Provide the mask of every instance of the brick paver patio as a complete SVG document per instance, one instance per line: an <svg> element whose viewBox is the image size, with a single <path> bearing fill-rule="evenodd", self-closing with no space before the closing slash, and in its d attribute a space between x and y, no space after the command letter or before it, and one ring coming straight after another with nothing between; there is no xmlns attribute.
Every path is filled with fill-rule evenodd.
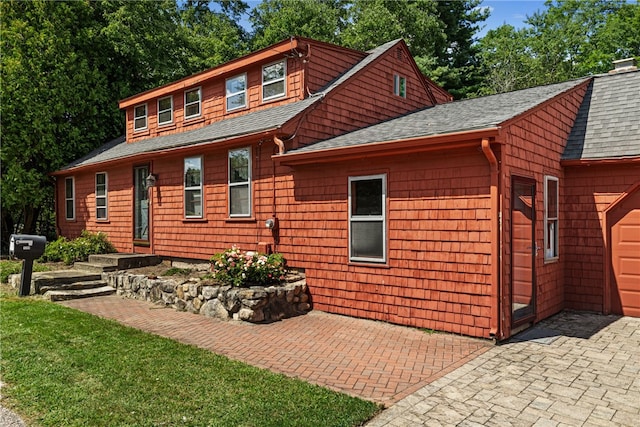
<svg viewBox="0 0 640 427"><path fill-rule="evenodd" d="M306 315L269 324L257 325L234 321L226 322L168 308L162 308L148 302L126 299L116 296L108 296L62 302L66 306L114 320L126 325L213 351L234 359L376 402L390 405L405 397L487 351L493 345L488 341L447 334L430 334L420 330L371 321L313 311Z"/></svg>

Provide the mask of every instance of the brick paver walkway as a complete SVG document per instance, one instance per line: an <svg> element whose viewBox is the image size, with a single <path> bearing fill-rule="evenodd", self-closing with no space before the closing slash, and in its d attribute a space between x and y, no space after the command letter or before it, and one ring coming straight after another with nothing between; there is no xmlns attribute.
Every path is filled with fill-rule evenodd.
<svg viewBox="0 0 640 427"><path fill-rule="evenodd" d="M495 347L461 367L440 378L397 403L366 425L370 427L461 426L562 426L566 427L583 426L640 427L640 318L605 316L589 313L565 312L544 321L527 332L531 339L515 340Z"/></svg>
<svg viewBox="0 0 640 427"><path fill-rule="evenodd" d="M126 325L213 351L231 358L366 399L389 405L412 393L483 353L493 346L489 341L446 334L429 334L419 330L371 321L313 311L305 315L265 325L255 325L242 322L225 322L194 314L159 307L147 302L121 298L117 296L107 296L62 302L66 306L114 320Z"/></svg>

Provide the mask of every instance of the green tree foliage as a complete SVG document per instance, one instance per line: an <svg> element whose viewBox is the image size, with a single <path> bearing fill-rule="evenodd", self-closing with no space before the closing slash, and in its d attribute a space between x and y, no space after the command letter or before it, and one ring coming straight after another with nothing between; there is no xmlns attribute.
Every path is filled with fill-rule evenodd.
<svg viewBox="0 0 640 427"><path fill-rule="evenodd" d="M640 7L637 3L631 4L621 0L547 0L545 9L527 18L525 28L517 31L512 27L504 26L488 32L479 45L487 77L480 93L493 93L558 82L593 74L602 73L612 69L611 60L640 55Z"/></svg>

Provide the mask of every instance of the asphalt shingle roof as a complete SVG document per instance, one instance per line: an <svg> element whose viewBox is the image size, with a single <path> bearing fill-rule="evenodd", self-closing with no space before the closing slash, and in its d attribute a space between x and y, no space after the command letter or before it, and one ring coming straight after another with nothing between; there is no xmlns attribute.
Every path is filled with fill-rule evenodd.
<svg viewBox="0 0 640 427"><path fill-rule="evenodd" d="M391 141L490 128L497 126L584 82L586 78L571 81L478 98L451 102L446 104L441 104L431 107L339 136L303 147L289 152L293 154Z"/></svg>
<svg viewBox="0 0 640 427"><path fill-rule="evenodd" d="M127 158L142 154L200 144L213 143L276 128L283 125L328 94L398 43L399 39L394 40L368 51L368 55L316 94L303 100L257 111L228 119L222 120L200 128L184 132L151 138L131 143L126 142L124 136L120 137L108 142L85 156L65 166L62 170L70 169L113 160Z"/></svg>
<svg viewBox="0 0 640 427"><path fill-rule="evenodd" d="M580 160L619 159L640 156L640 71L598 76L592 80L581 106L562 158L564 160Z"/></svg>

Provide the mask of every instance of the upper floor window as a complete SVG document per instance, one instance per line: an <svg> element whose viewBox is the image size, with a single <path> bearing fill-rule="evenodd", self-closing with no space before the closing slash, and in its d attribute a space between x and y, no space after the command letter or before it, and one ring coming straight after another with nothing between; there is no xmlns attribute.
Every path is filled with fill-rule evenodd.
<svg viewBox="0 0 640 427"><path fill-rule="evenodd" d="M398 96L405 97L406 97L406 78L398 75L394 75L394 94Z"/></svg>
<svg viewBox="0 0 640 427"><path fill-rule="evenodd" d="M351 261L378 262L386 262L386 174L377 175L353 177L349 177L349 244Z"/></svg>
<svg viewBox="0 0 640 427"><path fill-rule="evenodd" d="M173 122L173 96L168 96L158 100L158 125L168 124Z"/></svg>
<svg viewBox="0 0 640 427"><path fill-rule="evenodd" d="M185 113L184 118L187 119L195 117L200 116L201 112L201 88L197 88L192 90L185 92L185 103L184 107Z"/></svg>
<svg viewBox="0 0 640 427"><path fill-rule="evenodd" d="M202 193L202 157L196 157L184 158L184 210L186 218L202 218L203 214Z"/></svg>
<svg viewBox="0 0 640 427"><path fill-rule="evenodd" d="M233 77L226 80L226 110L229 111L246 107L246 73L238 76Z"/></svg>
<svg viewBox="0 0 640 427"><path fill-rule="evenodd" d="M95 187L96 209L96 220L108 220L108 204L107 193L108 189L107 185L107 173L96 173L95 178Z"/></svg>
<svg viewBox="0 0 640 427"><path fill-rule="evenodd" d="M66 177L65 180L65 218L68 220L75 220L75 183L73 177Z"/></svg>
<svg viewBox="0 0 640 427"><path fill-rule="evenodd" d="M263 101L280 97L285 96L286 86L285 84L286 70L285 60L272 64L263 66L262 71L262 97Z"/></svg>
<svg viewBox="0 0 640 427"><path fill-rule="evenodd" d="M147 128L147 105L145 104L134 107L134 131L143 130Z"/></svg>
<svg viewBox="0 0 640 427"><path fill-rule="evenodd" d="M251 149L248 147L229 151L229 213L231 217L247 217L251 215Z"/></svg>
<svg viewBox="0 0 640 427"><path fill-rule="evenodd" d="M544 225L545 229L544 242L544 256L545 260L550 260L558 258L559 254L559 224L558 201L559 197L558 184L558 178L551 176L544 176Z"/></svg>

